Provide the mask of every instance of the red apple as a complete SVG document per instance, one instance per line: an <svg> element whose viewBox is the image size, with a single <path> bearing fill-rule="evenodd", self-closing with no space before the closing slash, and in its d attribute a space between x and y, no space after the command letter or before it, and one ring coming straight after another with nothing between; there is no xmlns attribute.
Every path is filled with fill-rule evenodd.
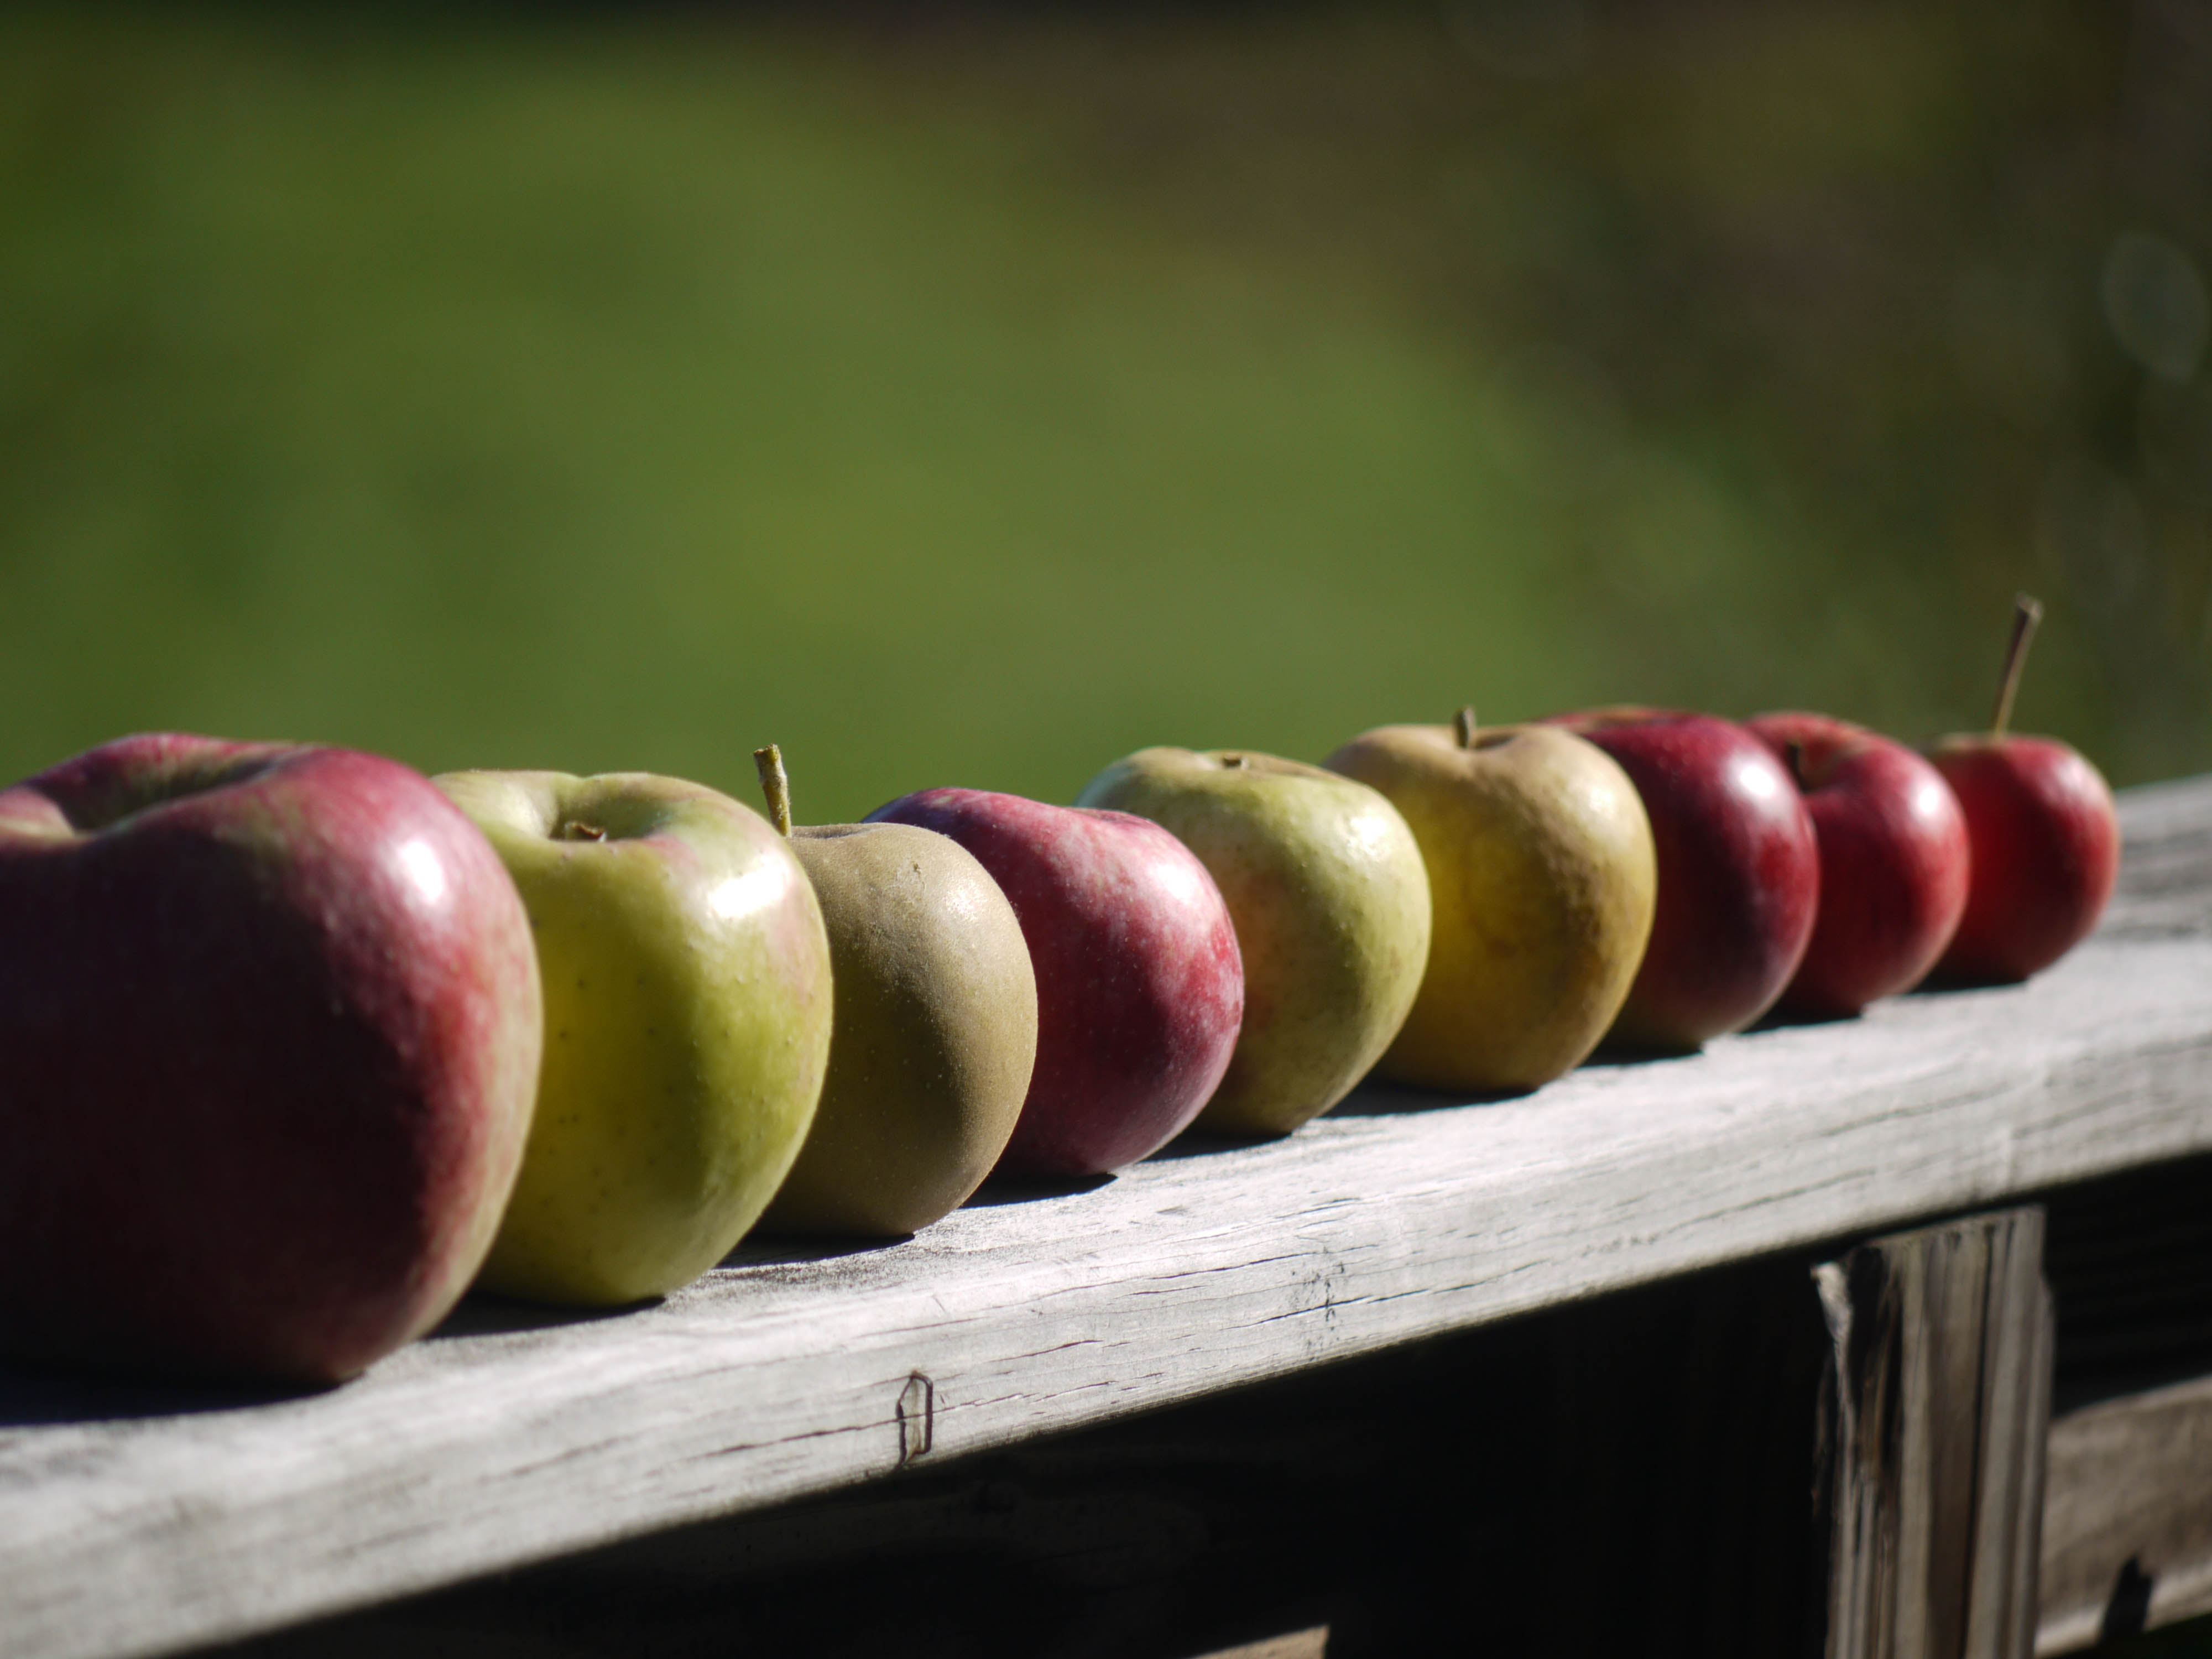
<svg viewBox="0 0 2212 1659"><path fill-rule="evenodd" d="M539 985L526 916L485 838L424 778L391 760L333 749L143 735L106 744L0 794L0 1343L18 1354L117 1367L328 1383L349 1376L439 1321L466 1287L491 1243L528 1128L542 1038Z"/></svg>
<svg viewBox="0 0 2212 1659"><path fill-rule="evenodd" d="M1624 1047L1693 1050L1709 1038L1749 1025L1777 1000L1797 968L1813 930L1820 875L1813 824L1793 781L1766 748L1739 725L1698 714L1617 707L1552 718L1610 753L1635 784L1651 823L1657 859L1658 897L1650 945L1607 1042Z"/></svg>
<svg viewBox="0 0 2212 1659"><path fill-rule="evenodd" d="M2099 770L2069 745L2053 738L1977 733L1948 737L1931 747L1928 756L1960 802L1971 849L1971 878L1962 918L1935 972L1946 980L1985 982L2021 981L2054 963L2094 927L2115 886L2121 842L2112 794Z"/></svg>
<svg viewBox="0 0 2212 1659"><path fill-rule="evenodd" d="M1966 823L1957 800L1936 769L1905 745L1849 722L1815 714L1778 712L1747 721L1747 729L1789 766L1804 797L1815 831L1820 866L1818 911L1809 945L1778 1006L1816 1017L1855 1015L1870 1001L1908 989L1923 978L1952 937L1966 904L1970 869Z"/></svg>
<svg viewBox="0 0 2212 1659"><path fill-rule="evenodd" d="M2038 601L2022 593L2014 599L2014 617L1989 732L1949 737L1929 747L1929 759L1951 786L1964 811L1972 854L1970 885L1963 919L1935 971L1942 979L1982 982L2021 981L2051 964L2095 927L2118 873L2119 830L2111 790L2097 769L2069 745L2055 738L2008 736L2010 715L2027 653L2043 611Z"/></svg>
<svg viewBox="0 0 2212 1659"><path fill-rule="evenodd" d="M1148 820L1119 811L1056 806L1003 793L945 787L907 796L872 812L869 820L914 824L949 836L979 861L1011 901L1032 957L1038 999L1036 1052L1030 1086L1000 1170L1074 1176L1109 1172L1148 1156L1185 1127L1211 1097L1228 1066L1242 1024L1244 984L1237 942L1223 896L1204 866L1170 832Z"/></svg>

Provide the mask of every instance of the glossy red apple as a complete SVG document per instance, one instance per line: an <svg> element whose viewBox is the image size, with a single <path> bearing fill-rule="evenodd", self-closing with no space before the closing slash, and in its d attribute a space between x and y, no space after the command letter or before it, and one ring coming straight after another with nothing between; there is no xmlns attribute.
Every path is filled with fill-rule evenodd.
<svg viewBox="0 0 2212 1659"><path fill-rule="evenodd" d="M2096 768L2072 747L2053 738L2012 736L2008 731L2014 694L2042 608L2024 594L2015 600L2015 618L1990 731L1945 738L1929 748L1929 757L1953 789L1963 808L1972 852L1971 881L1964 915L1935 973L1942 979L1974 982L2019 981L2051 964L2094 929L2112 893L2118 874L2121 836L2110 787Z"/></svg>
<svg viewBox="0 0 2212 1659"><path fill-rule="evenodd" d="M109 744L0 793L0 1346L17 1354L130 1369L324 1382L346 1378L436 1322L464 1291L490 1245L527 1133L542 1039L540 990L527 920L513 885L483 836L425 779L393 761L332 749L144 735Z"/></svg>
<svg viewBox="0 0 2212 1659"><path fill-rule="evenodd" d="M1206 868L1164 828L1120 811L1057 806L1006 794L947 787L907 796L872 812L869 820L918 825L951 836L978 860L1011 901L1032 957L1038 999L1035 1067L1017 1126L999 1166L1003 1170L1063 1176L1103 1174L1147 1157L1186 1127L1214 1092L1230 1063L1242 1022L1244 986L1238 945L1225 903Z"/></svg>
<svg viewBox="0 0 2212 1659"><path fill-rule="evenodd" d="M1657 859L1657 902L1650 945L1607 1042L1617 1046L1680 1051L1750 1024L1778 998L1802 959L1814 922L1820 872L1812 823L1793 780L1765 747L1741 726L1701 714L1616 707L1552 719L1610 753L1635 784L1651 824Z"/></svg>
<svg viewBox="0 0 2212 1659"><path fill-rule="evenodd" d="M1967 901L1969 857L1966 824L1957 799L1934 766L1899 743L1849 722L1815 714L1777 712L1748 721L1746 727L1791 769L1814 826L1820 866L1818 910L1809 946L1778 1006L1794 1012L1831 1017L1854 1015L1873 1000L1908 989L1924 977L1951 939Z"/></svg>
<svg viewBox="0 0 2212 1659"><path fill-rule="evenodd" d="M1968 734L1944 738L1929 750L1929 758L1954 791L1963 810L1972 854L1971 880L1962 920L1935 970L1942 979L1980 982L2016 982L2049 966L2094 930L2117 878L2120 842L2113 796L2099 770L2070 746L2054 738Z"/></svg>

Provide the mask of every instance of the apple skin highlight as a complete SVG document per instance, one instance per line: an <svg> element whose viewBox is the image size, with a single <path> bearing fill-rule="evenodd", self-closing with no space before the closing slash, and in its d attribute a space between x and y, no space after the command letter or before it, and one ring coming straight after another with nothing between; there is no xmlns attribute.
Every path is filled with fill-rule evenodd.
<svg viewBox="0 0 2212 1659"><path fill-rule="evenodd" d="M1968 896L1959 927L1934 970L1937 979L1960 982L2015 982L2048 968L2094 928L2115 886L2121 848L2117 812L2109 787L2097 769L2069 744L2048 738L1966 734L1942 739L1926 752L1960 802L1972 851Z"/></svg>
<svg viewBox="0 0 2212 1659"><path fill-rule="evenodd" d="M1924 978L1953 937L1966 903L1971 865L1966 823L1956 798L1938 771L1913 750L1868 729L1824 715L1794 712L1762 714L1746 724L1750 732L1792 768L1814 823L1820 865L1820 904L1806 954L1777 1006L1790 1012L1820 1018L1850 1017L1875 1000L1907 990Z"/></svg>
<svg viewBox="0 0 2212 1659"><path fill-rule="evenodd" d="M908 823L950 836L983 865L1012 904L1031 955L1039 1000L1036 1062L1020 1117L999 1167L1003 1171L1061 1176L1103 1175L1146 1157L1178 1134L1206 1104L1228 1067L1242 1024L1244 991L1241 955L1225 903L1206 868L1164 828L1128 813L1053 805L1005 793L945 787L904 797L870 814L868 821Z"/></svg>
<svg viewBox="0 0 2212 1659"><path fill-rule="evenodd" d="M526 915L484 837L423 778L396 763L354 751L156 734L119 739L0 794L0 1054L9 1154L0 1164L0 1339L15 1353L132 1370L324 1383L343 1380L434 1324L465 1290L489 1248L528 1131L542 1034L540 990Z"/></svg>

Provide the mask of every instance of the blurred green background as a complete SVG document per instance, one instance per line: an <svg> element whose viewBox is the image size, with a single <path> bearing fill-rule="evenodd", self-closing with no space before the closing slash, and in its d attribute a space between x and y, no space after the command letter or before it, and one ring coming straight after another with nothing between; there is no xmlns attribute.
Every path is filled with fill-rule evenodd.
<svg viewBox="0 0 2212 1659"><path fill-rule="evenodd" d="M803 820L849 818L905 790L951 782L1066 799L1116 754L1155 741L1318 756L1370 724L1444 718L1464 701L1501 720L1603 701L1828 708L1916 738L1984 720L2015 587L2050 606L2017 723L2075 739L2121 783L2212 768L2212 410L2204 272L2212 267L2212 44L2184 6L1500 3L1030 13L974 9L0 7L0 770L15 777L125 730L163 727L346 742L417 763L669 770L752 796L750 749L784 744Z"/></svg>

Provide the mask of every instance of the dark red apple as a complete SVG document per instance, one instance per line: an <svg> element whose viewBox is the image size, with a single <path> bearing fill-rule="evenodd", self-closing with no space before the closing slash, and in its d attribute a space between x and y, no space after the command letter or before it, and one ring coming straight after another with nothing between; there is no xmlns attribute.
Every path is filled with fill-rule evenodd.
<svg viewBox="0 0 2212 1659"><path fill-rule="evenodd" d="M2014 619L1989 732L1947 737L1929 748L1929 759L1951 786L1965 812L1972 867L1964 916L1934 971L1940 979L1972 982L2016 982L2051 964L2094 928L2116 883L2121 839L2109 786L2094 765L2057 738L2009 736L2010 715L2029 648L2042 616L2040 603L2025 593L2015 597Z"/></svg>
<svg viewBox="0 0 2212 1659"><path fill-rule="evenodd" d="M1038 999L1036 1053L1030 1087L1000 1170L1070 1176L1105 1173L1143 1158L1180 1133L1207 1103L1229 1065L1242 1023L1244 987L1240 952L1226 906L1206 868L1170 832L1148 820L1119 811L1056 806L1003 793L945 787L907 796L871 813L871 820L914 824L949 836L982 864L1012 902L1032 957Z"/></svg>
<svg viewBox="0 0 2212 1659"><path fill-rule="evenodd" d="M1971 851L1971 878L1962 920L1935 969L1938 977L1961 982L2020 981L2054 963L2094 927L2112 891L2118 872L2120 837L2112 795L2099 769L2070 746L2054 738L1978 733L1948 737L1929 748L1929 757L1954 793L1963 811Z"/></svg>
<svg viewBox="0 0 2212 1659"><path fill-rule="evenodd" d="M115 741L0 793L0 1346L20 1355L110 1367L325 1383L349 1376L437 1322L465 1290L490 1244L527 1132L542 1037L539 986L527 918L485 838L425 778L392 761L342 750L143 735Z"/></svg>
<svg viewBox="0 0 2212 1659"><path fill-rule="evenodd" d="M1695 1049L1711 1037L1748 1026L1780 996L1804 953L1814 921L1820 875L1813 825L1794 781L1766 748L1740 725L1695 713L1615 707L1552 719L1610 753L1634 782L1650 820L1657 856L1657 904L1650 945L1608 1042L1617 1046L1680 1051Z"/></svg>
<svg viewBox="0 0 2212 1659"><path fill-rule="evenodd" d="M1968 891L1969 854L1966 821L1954 793L1933 765L1899 743L1846 721L1815 714L1777 712L1747 721L1747 728L1790 768L1815 827L1820 867L1818 908L1810 945L1778 1005L1793 1012L1832 1017L1856 1014L1872 1000L1911 988L1928 973L1957 928Z"/></svg>

